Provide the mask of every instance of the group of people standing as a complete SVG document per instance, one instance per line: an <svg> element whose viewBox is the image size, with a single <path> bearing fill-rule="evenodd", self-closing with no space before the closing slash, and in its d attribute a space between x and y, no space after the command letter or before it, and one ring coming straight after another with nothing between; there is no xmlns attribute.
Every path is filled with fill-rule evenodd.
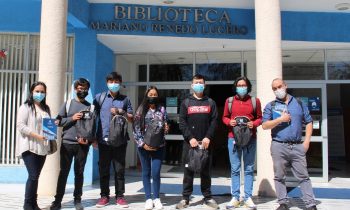
<svg viewBox="0 0 350 210"><path fill-rule="evenodd" d="M57 185L55 199L50 206L51 210L61 209L61 205L70 168L74 157L74 165L75 183L73 196L75 209L84 209L81 203L84 169L90 145L98 147L99 153L100 196L95 207L103 207L109 204L111 199L109 185L111 164L114 170L115 190L115 204L123 208L128 208L128 202L124 196L125 190L125 163L127 142L117 147L108 144L112 116L123 115L133 126L133 134L137 147L137 151L142 169L142 178L145 194L145 209L164 209L159 194L161 182L160 172L165 150L165 141L153 146L147 139L147 129L152 127L153 121L162 122L162 139L169 130L167 113L165 107L160 104L158 89L154 86L148 87L141 103L134 113L131 103L128 97L119 93L123 77L114 71L106 76L106 84L108 91L97 94L94 99L92 104L85 99L88 95L90 85L87 79L79 78L74 83L75 97L63 104L56 118L57 125L63 127L62 140L60 152L60 170ZM312 120L307 107L298 100L286 92L287 86L283 80L277 78L272 81L272 88L277 98L266 105L262 114L260 99L249 96L252 86L248 78L240 77L234 82L233 97L226 99L222 121L229 129L227 145L231 168L231 189L232 199L227 203L227 208L236 208L242 206L249 208L256 208L252 198L257 135L255 130L262 124L263 129L271 129L272 140L271 151L274 167L275 188L279 204L278 210L289 209L285 182L287 166L291 166L294 174L300 183L304 201L308 210L317 209L307 169L305 155L309 147L312 130ZM50 109L46 103L46 85L40 81L31 85L29 97L19 109L17 119L17 128L18 134L16 146L17 155L23 159L28 172L25 194L24 209L28 210L39 209L37 202L37 190L39 176L47 155L54 152L42 132L42 118L51 116ZM218 205L212 196L211 189L211 171L212 149L218 117L216 102L204 94L205 78L198 74L193 77L191 87L193 93L183 100L180 108L179 121L179 126L184 138L183 153L188 154L191 149L199 148L207 151L208 157L203 164L199 173L204 204L217 210ZM78 137L75 124L83 118L82 110L91 110L92 105L97 114L96 138L91 140ZM193 181L196 173L189 166L189 157L185 154L183 162L184 168L182 199L175 205L176 209L182 209L190 206L190 197L193 191ZM250 133L249 140L244 146L240 146L234 128L240 125L242 117L246 120L245 125ZM244 164L244 195L240 194L240 174L242 157ZM302 141L302 124L306 125L305 137Z"/></svg>

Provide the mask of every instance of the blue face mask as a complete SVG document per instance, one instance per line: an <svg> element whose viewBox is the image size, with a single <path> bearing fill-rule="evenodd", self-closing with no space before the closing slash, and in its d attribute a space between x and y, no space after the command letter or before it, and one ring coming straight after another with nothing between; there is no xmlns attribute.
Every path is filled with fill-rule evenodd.
<svg viewBox="0 0 350 210"><path fill-rule="evenodd" d="M247 93L247 87L236 87L236 92L239 96L244 97Z"/></svg>
<svg viewBox="0 0 350 210"><path fill-rule="evenodd" d="M194 92L198 93L202 93L204 90L204 84L193 84L192 87L194 91Z"/></svg>
<svg viewBox="0 0 350 210"><path fill-rule="evenodd" d="M116 83L108 83L107 85L109 90L114 93L118 92L120 89L120 84Z"/></svg>
<svg viewBox="0 0 350 210"><path fill-rule="evenodd" d="M45 97L45 95L47 94L43 93L34 92L33 94L33 98L35 101L40 103Z"/></svg>

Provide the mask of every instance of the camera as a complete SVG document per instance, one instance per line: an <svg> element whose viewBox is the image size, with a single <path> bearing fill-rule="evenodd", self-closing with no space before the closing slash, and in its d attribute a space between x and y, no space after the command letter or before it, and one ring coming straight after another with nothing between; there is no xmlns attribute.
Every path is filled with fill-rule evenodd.
<svg viewBox="0 0 350 210"><path fill-rule="evenodd" d="M83 120L87 119L91 119L90 111L86 110L79 112L83 114L82 115L81 119Z"/></svg>

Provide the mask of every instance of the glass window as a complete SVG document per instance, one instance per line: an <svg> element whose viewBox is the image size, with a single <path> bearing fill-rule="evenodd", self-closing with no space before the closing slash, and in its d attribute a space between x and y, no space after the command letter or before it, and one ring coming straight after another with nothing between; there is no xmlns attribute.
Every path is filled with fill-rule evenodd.
<svg viewBox="0 0 350 210"><path fill-rule="evenodd" d="M206 80L213 81L221 81L234 80L241 75L241 52L212 52L210 53L196 53L196 72L205 76Z"/></svg>
<svg viewBox="0 0 350 210"><path fill-rule="evenodd" d="M171 130L170 128L169 134L182 135L182 134L179 128L179 118L180 106L182 102L190 92L190 90L188 89L158 89L159 93L159 97L160 103L166 108L168 115L169 123ZM141 104L142 101L146 90L146 86L139 86L138 89L138 104ZM136 107L135 110L137 109Z"/></svg>
<svg viewBox="0 0 350 210"><path fill-rule="evenodd" d="M327 57L328 75L328 79L333 80L346 80L350 79L350 50L330 50L328 51L327 52Z"/></svg>
<svg viewBox="0 0 350 210"><path fill-rule="evenodd" d="M325 79L324 68L324 54L323 50L313 50L311 51L284 51L282 56L283 66L283 78L286 80L321 80Z"/></svg>
<svg viewBox="0 0 350 210"><path fill-rule="evenodd" d="M193 57L192 53L175 53L169 54L164 53L160 54L150 54L150 77L149 81L191 81L193 74Z"/></svg>
<svg viewBox="0 0 350 210"><path fill-rule="evenodd" d="M132 55L120 55L116 56L117 62L116 60L117 70L118 72L122 72L123 80L123 82L138 82L136 81L142 82L146 82L147 80L147 55L145 54L134 54Z"/></svg>

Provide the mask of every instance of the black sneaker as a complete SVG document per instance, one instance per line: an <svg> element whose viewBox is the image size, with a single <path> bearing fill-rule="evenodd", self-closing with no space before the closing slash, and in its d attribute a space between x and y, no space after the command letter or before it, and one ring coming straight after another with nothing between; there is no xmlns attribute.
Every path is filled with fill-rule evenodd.
<svg viewBox="0 0 350 210"><path fill-rule="evenodd" d="M61 202L55 201L53 202L52 203L50 207L50 210L60 210L61 208Z"/></svg>
<svg viewBox="0 0 350 210"><path fill-rule="evenodd" d="M177 204L176 205L176 209L183 209L188 207L189 205L189 200L183 199Z"/></svg>
<svg viewBox="0 0 350 210"><path fill-rule="evenodd" d="M204 204L209 207L214 209L218 209L218 205L216 201L212 198L208 199L206 199L204 200Z"/></svg>
<svg viewBox="0 0 350 210"><path fill-rule="evenodd" d="M275 210L289 210L289 208L287 204L280 204L280 206Z"/></svg>
<svg viewBox="0 0 350 210"><path fill-rule="evenodd" d="M316 205L309 207L306 208L306 210L317 210Z"/></svg>

